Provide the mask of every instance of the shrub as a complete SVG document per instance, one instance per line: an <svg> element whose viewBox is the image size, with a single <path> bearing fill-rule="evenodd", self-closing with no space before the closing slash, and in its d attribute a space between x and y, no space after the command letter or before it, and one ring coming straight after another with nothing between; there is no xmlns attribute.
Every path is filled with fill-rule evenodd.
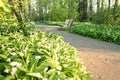
<svg viewBox="0 0 120 80"><path fill-rule="evenodd" d="M120 44L120 27L118 26L113 25L115 26L100 25L96 25L91 23L78 23L73 27L68 27L60 29L61 30L66 30L71 32L74 33L89 37L99 39L110 42L118 44Z"/></svg>
<svg viewBox="0 0 120 80"><path fill-rule="evenodd" d="M90 74L83 65L83 63L78 57L78 55L74 47L70 46L69 44L64 42L61 37L55 34L43 32L39 30L35 29L26 29L27 36L26 34L25 36L23 30L21 30L14 32L9 32L9 34L2 32L2 34L0 34L0 79L3 80L39 80L37 79L42 80L90 80L91 75Z"/></svg>

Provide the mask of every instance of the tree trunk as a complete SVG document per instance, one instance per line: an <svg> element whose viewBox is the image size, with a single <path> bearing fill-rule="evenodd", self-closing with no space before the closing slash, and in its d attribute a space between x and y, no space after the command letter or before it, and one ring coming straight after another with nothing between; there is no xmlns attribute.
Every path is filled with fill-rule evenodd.
<svg viewBox="0 0 120 80"><path fill-rule="evenodd" d="M104 6L104 0L102 0L101 3L101 12L103 12Z"/></svg>
<svg viewBox="0 0 120 80"><path fill-rule="evenodd" d="M29 19L32 20L32 12L31 1L29 1L28 10L29 8Z"/></svg>
<svg viewBox="0 0 120 80"><path fill-rule="evenodd" d="M118 8L118 4L119 0L115 0L115 2L113 12L114 20L117 20L117 15L116 14L118 9L116 8Z"/></svg>
<svg viewBox="0 0 120 80"><path fill-rule="evenodd" d="M108 12L110 12L110 8L111 2L110 1L112 0L108 0Z"/></svg>
<svg viewBox="0 0 120 80"><path fill-rule="evenodd" d="M92 18L93 9L93 5L92 1L94 0L88 0L90 1L89 4L90 2L89 9L89 19L91 22Z"/></svg>
<svg viewBox="0 0 120 80"><path fill-rule="evenodd" d="M88 21L88 0L82 0L84 1L79 1L78 7L79 19L81 21Z"/></svg>
<svg viewBox="0 0 120 80"><path fill-rule="evenodd" d="M22 2L24 0L19 0L19 4L17 6L19 7L15 8L15 5L14 0L8 0L8 2L13 6L11 8L13 13L16 17L18 21L20 26L21 26L21 29L26 26L25 25L24 23L26 19L25 16L25 14Z"/></svg>
<svg viewBox="0 0 120 80"><path fill-rule="evenodd" d="M97 12L100 12L100 0L97 0Z"/></svg>
<svg viewBox="0 0 120 80"><path fill-rule="evenodd" d="M12 5L11 10L12 8L12 12L16 17L19 23L20 22L22 21L22 19L19 15L19 14L14 8L14 1L12 0L8 0L9 4Z"/></svg>

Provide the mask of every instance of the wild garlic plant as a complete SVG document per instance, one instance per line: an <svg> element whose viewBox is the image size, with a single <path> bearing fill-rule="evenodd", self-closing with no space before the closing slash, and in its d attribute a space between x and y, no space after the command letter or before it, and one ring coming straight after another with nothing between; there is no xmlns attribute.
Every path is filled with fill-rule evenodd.
<svg viewBox="0 0 120 80"><path fill-rule="evenodd" d="M0 79L3 80L90 80L91 76L90 74L83 65L83 61L78 58L78 55L74 47L70 46L69 44L64 42L61 37L55 34L43 32L39 30L28 30L28 35L26 36L22 34L25 34L21 31L13 33L8 34L0 35Z"/></svg>

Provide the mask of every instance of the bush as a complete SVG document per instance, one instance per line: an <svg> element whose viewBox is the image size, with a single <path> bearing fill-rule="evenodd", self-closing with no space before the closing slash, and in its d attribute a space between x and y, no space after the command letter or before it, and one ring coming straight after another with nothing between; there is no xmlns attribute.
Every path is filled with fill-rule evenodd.
<svg viewBox="0 0 120 80"><path fill-rule="evenodd" d="M37 79L42 80L90 80L91 75L90 74L83 65L83 63L79 58L78 60L78 55L74 47L70 46L69 44L64 42L61 37L55 34L43 32L39 30L35 29L26 29L27 36L26 34L25 36L23 30L21 30L13 32L9 32L9 34L2 32L1 33L3 34L0 34L0 79L3 80L39 80Z"/></svg>
<svg viewBox="0 0 120 80"><path fill-rule="evenodd" d="M85 36L94 38L99 39L110 42L118 44L120 44L120 27L118 26L113 25L115 26L100 25L96 25L91 23L79 23L77 24L73 27L68 27L60 29L61 30L65 30L70 31L70 32L79 34Z"/></svg>

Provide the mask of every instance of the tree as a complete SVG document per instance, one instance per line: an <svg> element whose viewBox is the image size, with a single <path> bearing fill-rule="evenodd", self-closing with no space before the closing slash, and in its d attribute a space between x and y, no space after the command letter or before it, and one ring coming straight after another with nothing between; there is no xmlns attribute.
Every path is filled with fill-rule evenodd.
<svg viewBox="0 0 120 80"><path fill-rule="evenodd" d="M93 11L93 0L89 0L89 21L93 20L92 19Z"/></svg>
<svg viewBox="0 0 120 80"><path fill-rule="evenodd" d="M32 20L32 11L31 0L28 0L29 3L28 3L29 15L29 19Z"/></svg>
<svg viewBox="0 0 120 80"><path fill-rule="evenodd" d="M13 14L14 14L18 21L20 26L21 26L21 28L25 27L25 24L24 24L27 19L25 16L25 10L26 4L24 3L29 3L25 0L15 0L17 1L12 0L8 0L9 4L12 6L11 9Z"/></svg>
<svg viewBox="0 0 120 80"><path fill-rule="evenodd" d="M97 0L97 12L100 12L100 0Z"/></svg>
<svg viewBox="0 0 120 80"><path fill-rule="evenodd" d="M88 0L81 0L83 1L79 1L78 6L79 19L81 21L88 21L88 8L89 10L88 5Z"/></svg>
<svg viewBox="0 0 120 80"><path fill-rule="evenodd" d="M108 14L110 11L111 0L108 0Z"/></svg>
<svg viewBox="0 0 120 80"><path fill-rule="evenodd" d="M118 4L119 0L115 0L115 2L113 12L113 16L114 20L117 20L118 15L120 15L116 12L120 9L118 9Z"/></svg>
<svg viewBox="0 0 120 80"><path fill-rule="evenodd" d="M104 8L104 0L101 0L101 12L103 12Z"/></svg>

